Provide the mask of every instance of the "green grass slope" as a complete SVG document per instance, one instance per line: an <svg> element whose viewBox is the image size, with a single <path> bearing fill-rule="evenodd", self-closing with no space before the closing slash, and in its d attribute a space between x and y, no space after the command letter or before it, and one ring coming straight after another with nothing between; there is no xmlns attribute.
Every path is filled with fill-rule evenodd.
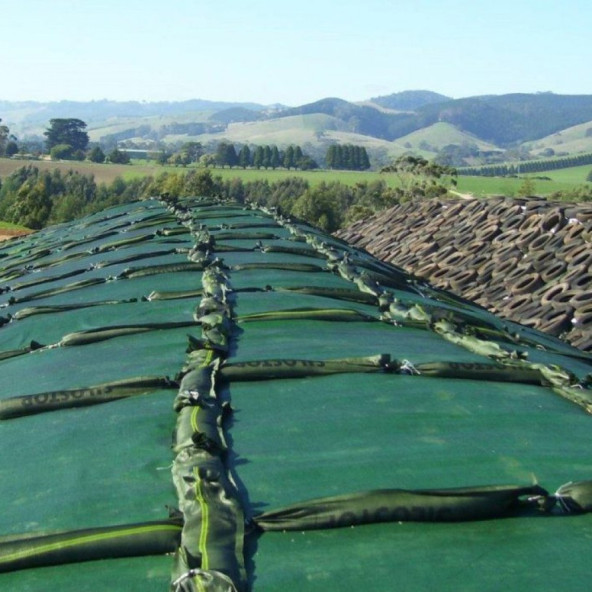
<svg viewBox="0 0 592 592"><path fill-rule="evenodd" d="M164 115L145 117L116 117L94 123L89 125L87 130L91 141L98 141L103 137L146 126L150 126L152 130L157 132L163 127L175 124L196 123L207 123L213 112L211 111L205 111L201 112L190 112L180 115Z"/></svg>
<svg viewBox="0 0 592 592"><path fill-rule="evenodd" d="M574 154L582 152L592 152L592 120L578 125L570 127L540 139L532 142L525 143L523 146L536 155L542 154L546 150L550 149L554 150L557 154L561 153Z"/></svg>
<svg viewBox="0 0 592 592"><path fill-rule="evenodd" d="M333 116L320 113L314 113L266 120L264 121L231 123L225 131L218 133L203 134L195 136L180 136L170 135L165 137L165 141L193 140L205 143L211 141L229 141L235 143L246 143L258 145L275 144L282 148L292 144L297 144L303 146L308 143L315 145L334 143L350 143L364 146L368 149L376 149L381 148L394 157L400 154L406 150L400 142L391 142L349 131L344 122Z"/></svg>
<svg viewBox="0 0 592 592"><path fill-rule="evenodd" d="M471 144L477 145L479 149L488 151L497 150L497 146L493 144L483 141L473 135L460 130L452 124L447 122L439 122L411 133L397 140L398 144L415 149L420 149L420 145L426 144L433 148L434 152L442 148L447 145L454 144L458 145Z"/></svg>
<svg viewBox="0 0 592 592"><path fill-rule="evenodd" d="M23 226L0 220L0 242L14 237L30 234L32 230Z"/></svg>
<svg viewBox="0 0 592 592"><path fill-rule="evenodd" d="M0 231L21 231L30 232L30 229L26 228L26 227L11 223L0 220Z"/></svg>
<svg viewBox="0 0 592 592"><path fill-rule="evenodd" d="M335 117L323 114L310 114L308 115L298 115L290 117L251 122L238 122L229 124L227 129L223 132L187 137L188 139L206 142L212 140L225 140L238 143L269 144L285 145L302 143L315 140L321 134L327 130L338 130L344 128L343 123ZM167 136L164 141L169 141L179 139L175 136Z"/></svg>

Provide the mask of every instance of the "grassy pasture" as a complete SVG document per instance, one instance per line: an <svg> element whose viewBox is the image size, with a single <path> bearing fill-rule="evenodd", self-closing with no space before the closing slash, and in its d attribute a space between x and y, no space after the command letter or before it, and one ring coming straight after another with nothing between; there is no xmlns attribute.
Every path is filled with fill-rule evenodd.
<svg viewBox="0 0 592 592"><path fill-rule="evenodd" d="M540 175L548 176L555 182L568 183L577 185L585 183L587 175L592 171L592 165L582 165L584 166L573 167L551 171L542 172Z"/></svg>
<svg viewBox="0 0 592 592"><path fill-rule="evenodd" d="M6 177L22 166L32 165L42 170L50 170L59 169L63 172L73 170L83 174L93 174L96 181L110 183L118 176L126 180L149 175L155 176L163 172L180 173L187 172L191 167L163 166L144 161L135 160L129 165L107 164L100 164L88 162L68 161L38 161L16 160L0 158L0 178ZM382 175L377 172L340 171L326 170L302 171L289 171L281 169L272 170L213 168L212 174L227 179L239 178L246 182L262 179L267 179L270 183L290 177L297 176L306 179L312 186L324 182L338 181L345 184L352 185L358 182L385 179L390 186L395 186L397 182L396 175Z"/></svg>
<svg viewBox="0 0 592 592"><path fill-rule="evenodd" d="M557 191L568 191L576 186L586 183L586 177L592 168L589 164L581 166L542 172L526 176L531 177L533 181L536 195L548 195ZM459 176L458 180L459 192L470 193L476 196L497 195L511 196L516 194L518 189L523 182L523 178L467 176ZM548 180L537 179L536 176L543 176L552 179Z"/></svg>
<svg viewBox="0 0 592 592"><path fill-rule="evenodd" d="M31 161L0 158L0 178L6 177L20 167L30 165L45 170L61 169L63 173L73 169L82 174L92 174L97 182L111 183L117 176L126 180L149 175L155 176L165 171L181 173L190 169L171 166L163 166L144 161L133 161L131 165L102 164L72 161ZM371 171L367 172L322 170L304 171L270 170L215 168L212 173L225 179L241 178L244 182L266 179L271 183L290 177L297 176L307 180L313 186L323 182L339 182L347 185L378 180L385 180L388 186L394 187L399 183L395 174L383 174ZM480 197L491 195L503 195L512 196L516 194L523 180L522 178L486 177L478 177L460 176L458 180L458 191ZM568 190L585 182L586 176L592 168L588 165L540 173L552 180L534 179L535 193L546 196L558 190Z"/></svg>
<svg viewBox="0 0 592 592"><path fill-rule="evenodd" d="M472 194L476 197L483 197L493 195L515 196L524 180L521 178L485 177L470 177L460 176L458 182L458 186L457 190L462 193ZM545 196L561 190L569 190L579 183L553 181L547 181L534 179L535 194Z"/></svg>
<svg viewBox="0 0 592 592"><path fill-rule="evenodd" d="M3 241L7 239L28 234L32 232L31 230L25 227L7 222L3 221L0 221L0 241Z"/></svg>
<svg viewBox="0 0 592 592"><path fill-rule="evenodd" d="M220 169L214 169L214 174L219 175L224 179L240 178L245 182L261 179L267 179L270 183L291 176L297 176L305 179L312 185L316 185L322 182L338 182L348 185L354 185L360 182L371 182L377 180L383 180L391 187L397 187L399 178L394 174L383 174L372 171L368 172L324 170L308 171ZM458 181L458 192L471 194L477 197L484 197L488 195L499 195L514 196L523 182L523 178L481 177L459 176ZM576 167L572 169L567 169L548 174L552 181L534 180L536 194L547 195L560 190L568 190L583 183L590 167ZM565 172L569 170L576 171L570 174ZM585 172L576 169L587 169Z"/></svg>
<svg viewBox="0 0 592 592"><path fill-rule="evenodd" d="M8 232L13 231L18 232L25 231L29 230L27 228L19 225L8 222L2 221L0 221L0 232Z"/></svg>
<svg viewBox="0 0 592 592"><path fill-rule="evenodd" d="M339 171L332 170L290 171L279 169L275 170L239 169L213 169L213 174L219 176L225 179L239 178L244 182L266 179L271 183L277 181L290 177L296 176L307 180L311 186L317 185L323 182L327 183L338 182L348 185L353 185L359 182L370 182L375 180L384 179L389 186L396 186L397 182L396 176L392 175L382 175L377 172Z"/></svg>

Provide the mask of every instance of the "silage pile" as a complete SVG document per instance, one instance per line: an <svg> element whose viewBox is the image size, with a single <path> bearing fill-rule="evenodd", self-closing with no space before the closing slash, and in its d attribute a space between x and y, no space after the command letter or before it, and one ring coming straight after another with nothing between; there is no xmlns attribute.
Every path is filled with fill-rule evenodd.
<svg viewBox="0 0 592 592"><path fill-rule="evenodd" d="M592 206L553 202L532 198L493 198L484 199L408 202L356 223L336 233L339 237L440 287L477 303L501 316L558 337L583 350L592 352Z"/></svg>

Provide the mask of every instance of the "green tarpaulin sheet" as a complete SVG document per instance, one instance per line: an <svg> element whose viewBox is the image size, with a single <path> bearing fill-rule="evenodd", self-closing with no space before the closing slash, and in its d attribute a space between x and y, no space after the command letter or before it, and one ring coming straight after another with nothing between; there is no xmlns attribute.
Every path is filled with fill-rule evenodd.
<svg viewBox="0 0 592 592"><path fill-rule="evenodd" d="M592 480L589 416L591 357L553 338L499 319L469 302L437 290L309 226L239 204L191 198L174 203L154 199L122 206L2 244L0 253L0 402L35 394L35 413L0 421L0 572L0 589L26 591L151 591L196 589L325 592L351 590L561 590L585 587L588 579L587 542L592 536L592 520L584 511L567 516L552 495L563 483ZM258 517L313 500L380 490L452 490L495 486L530 487L537 495L517 495L505 514L475 520L444 522L406 520L413 510L393 521L311 530L299 526L268 532L257 526ZM147 547L131 540L123 555L83 558L9 570L15 551L3 551L2 544L15 538L142 524L171 520L170 540ZM203 463L195 466L190 496L182 500L179 452L186 444L171 438L186 403L189 425L196 430L189 444ZM460 368L492 363L511 373L507 380L482 379L479 374L433 377L416 370L430 362L445 362ZM91 388L141 376L168 379L167 388L145 388L102 403ZM110 328L108 338L68 347L62 339L69 334ZM335 373L290 375L290 368L314 368L337 359ZM206 489L227 480L235 502ZM512 379L518 369L535 371L534 384ZM362 371L362 358L384 355L378 367ZM247 373L225 381L224 367L234 365ZM184 392L183 375L193 368L197 378ZM248 369L269 368L270 376L248 377ZM46 410L48 400L79 402ZM351 291L372 295L355 302ZM213 458L227 477L214 473ZM219 405L212 419L199 419ZM228 525L231 513L240 524ZM208 273L218 270L212 285Z"/></svg>

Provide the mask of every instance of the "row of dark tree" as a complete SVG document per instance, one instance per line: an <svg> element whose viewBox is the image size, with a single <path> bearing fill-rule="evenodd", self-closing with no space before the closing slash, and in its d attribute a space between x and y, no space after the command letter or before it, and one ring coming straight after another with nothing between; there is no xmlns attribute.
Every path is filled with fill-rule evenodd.
<svg viewBox="0 0 592 592"><path fill-rule="evenodd" d="M251 147L244 145L237 152L235 146L228 142L221 142L216 149L215 163L220 166L224 166L248 168L269 168L273 169L280 168L307 170L318 168L318 164L297 145L290 145L285 150L281 150L275 145L267 145ZM326 167L331 169L348 170L366 170L370 168L370 162L366 149L362 146L348 144L344 145L334 144L328 148L325 158Z"/></svg>
<svg viewBox="0 0 592 592"><path fill-rule="evenodd" d="M281 150L275 145L258 145L252 149L246 144L241 147L238 153L233 143L222 142L218 144L215 156L215 163L220 166L227 166L231 167L238 166L244 168L269 168L273 169L280 168L307 170L318 168L318 164L311 158L303 152L301 147L297 145L290 145L285 150Z"/></svg>
<svg viewBox="0 0 592 592"><path fill-rule="evenodd" d="M325 159L326 165L328 169L349 170L366 170L370 168L370 162L365 147L351 144L341 145L336 144L328 147Z"/></svg>
<svg viewBox="0 0 592 592"><path fill-rule="evenodd" d="M586 153L567 157L508 163L502 163L494 165L485 165L477 167L463 167L457 169L459 175L474 176L510 176L514 175L535 173L592 164L592 153Z"/></svg>

